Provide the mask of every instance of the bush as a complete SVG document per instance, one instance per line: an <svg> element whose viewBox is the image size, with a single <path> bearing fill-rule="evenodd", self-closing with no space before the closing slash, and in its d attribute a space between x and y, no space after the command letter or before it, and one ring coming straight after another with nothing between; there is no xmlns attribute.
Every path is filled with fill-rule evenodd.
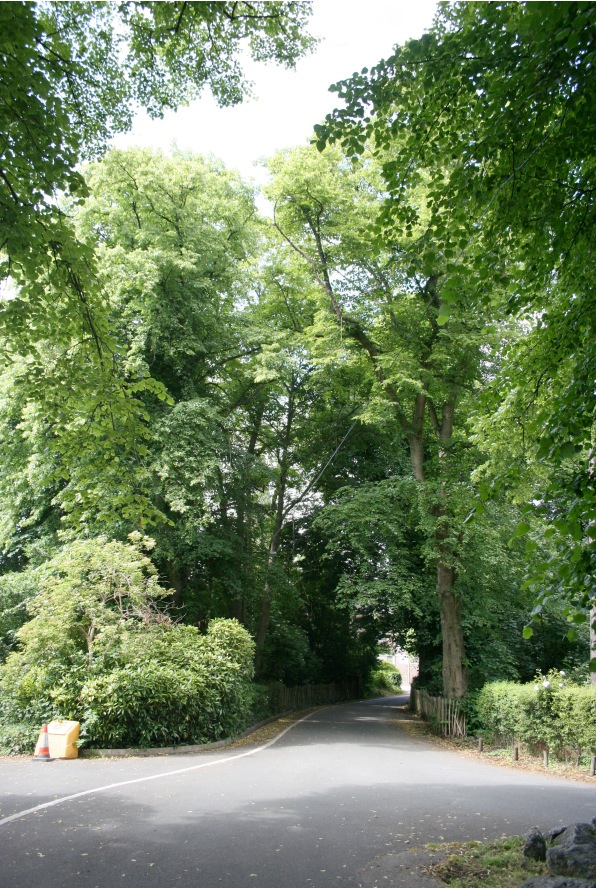
<svg viewBox="0 0 596 888"><path fill-rule="evenodd" d="M38 738L40 730L40 725L36 725L24 723L16 724L4 724L0 722L0 755L15 755L27 753L31 753L34 748Z"/></svg>
<svg viewBox="0 0 596 888"><path fill-rule="evenodd" d="M123 639L120 663L109 670L88 678L80 689L78 699L68 701L68 692L62 698L63 705L82 713L83 739L87 746L139 747L204 743L232 736L250 724L255 701L250 682L252 675L253 641L237 621L217 620L212 623L205 637L190 626L157 626L148 631L129 634Z"/></svg>
<svg viewBox="0 0 596 888"><path fill-rule="evenodd" d="M371 693L384 692L388 691L394 693L401 689L402 678L398 669L390 662L383 660L378 660L370 676L368 683L368 689Z"/></svg>
<svg viewBox="0 0 596 888"><path fill-rule="evenodd" d="M532 683L521 685L510 682L497 682L488 684L477 694L475 707L482 730L491 738L509 743L515 740L523 742L534 749L546 746L558 757L567 757L580 751L596 753L596 688L590 685L580 686L570 684L562 673L552 671L546 676L539 675Z"/></svg>
<svg viewBox="0 0 596 888"><path fill-rule="evenodd" d="M233 735L250 724L253 709L261 706L250 684L253 674L254 643L247 632L236 620L213 620L204 636L195 627L174 625L157 603L166 594L157 584L156 570L143 550L151 543L136 533L128 544L100 539L72 543L47 564L36 595L28 603L32 618L18 630L19 649L13 651L0 671L0 721L6 728L8 746L13 725L23 725L25 733L56 717L80 720L82 741L89 746L152 746L208 742Z"/></svg>

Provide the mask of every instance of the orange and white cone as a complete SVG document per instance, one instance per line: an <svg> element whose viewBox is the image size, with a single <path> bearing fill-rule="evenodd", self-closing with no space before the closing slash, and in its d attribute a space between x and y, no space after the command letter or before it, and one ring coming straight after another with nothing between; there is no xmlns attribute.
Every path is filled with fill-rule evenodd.
<svg viewBox="0 0 596 888"><path fill-rule="evenodd" d="M44 724L41 731L36 748L34 759L41 761L53 761L50 755L49 746L48 725Z"/></svg>

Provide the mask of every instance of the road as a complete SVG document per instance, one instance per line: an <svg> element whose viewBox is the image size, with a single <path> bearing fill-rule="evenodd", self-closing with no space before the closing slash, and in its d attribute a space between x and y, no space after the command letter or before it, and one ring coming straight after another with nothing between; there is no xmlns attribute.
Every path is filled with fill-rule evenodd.
<svg viewBox="0 0 596 888"><path fill-rule="evenodd" d="M577 821L587 821L596 815L596 784L566 782L544 775L500 767L441 748L436 742L404 731L403 697L332 706L312 713L271 743L210 751L191 756L41 762L0 759L0 884L5 888L165 888L264 888L396 885L412 885L399 864L400 852L431 842L485 838L522 833L535 825L544 829Z"/></svg>

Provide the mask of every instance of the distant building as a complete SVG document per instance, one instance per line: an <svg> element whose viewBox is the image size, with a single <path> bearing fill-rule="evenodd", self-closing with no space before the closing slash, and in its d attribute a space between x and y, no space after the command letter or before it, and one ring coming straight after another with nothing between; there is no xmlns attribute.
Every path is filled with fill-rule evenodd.
<svg viewBox="0 0 596 888"><path fill-rule="evenodd" d="M418 675L419 661L417 657L410 655L405 651L400 648L396 648L391 652L380 655L380 659L389 662L398 669L402 677L402 688L409 691L413 679Z"/></svg>

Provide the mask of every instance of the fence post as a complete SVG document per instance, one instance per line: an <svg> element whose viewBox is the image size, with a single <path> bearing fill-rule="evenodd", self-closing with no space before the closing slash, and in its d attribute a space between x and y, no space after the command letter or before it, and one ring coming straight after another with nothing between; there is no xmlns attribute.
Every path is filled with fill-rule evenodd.
<svg viewBox="0 0 596 888"><path fill-rule="evenodd" d="M549 764L549 751L548 746L546 746L543 752L543 761L544 767L548 768Z"/></svg>

